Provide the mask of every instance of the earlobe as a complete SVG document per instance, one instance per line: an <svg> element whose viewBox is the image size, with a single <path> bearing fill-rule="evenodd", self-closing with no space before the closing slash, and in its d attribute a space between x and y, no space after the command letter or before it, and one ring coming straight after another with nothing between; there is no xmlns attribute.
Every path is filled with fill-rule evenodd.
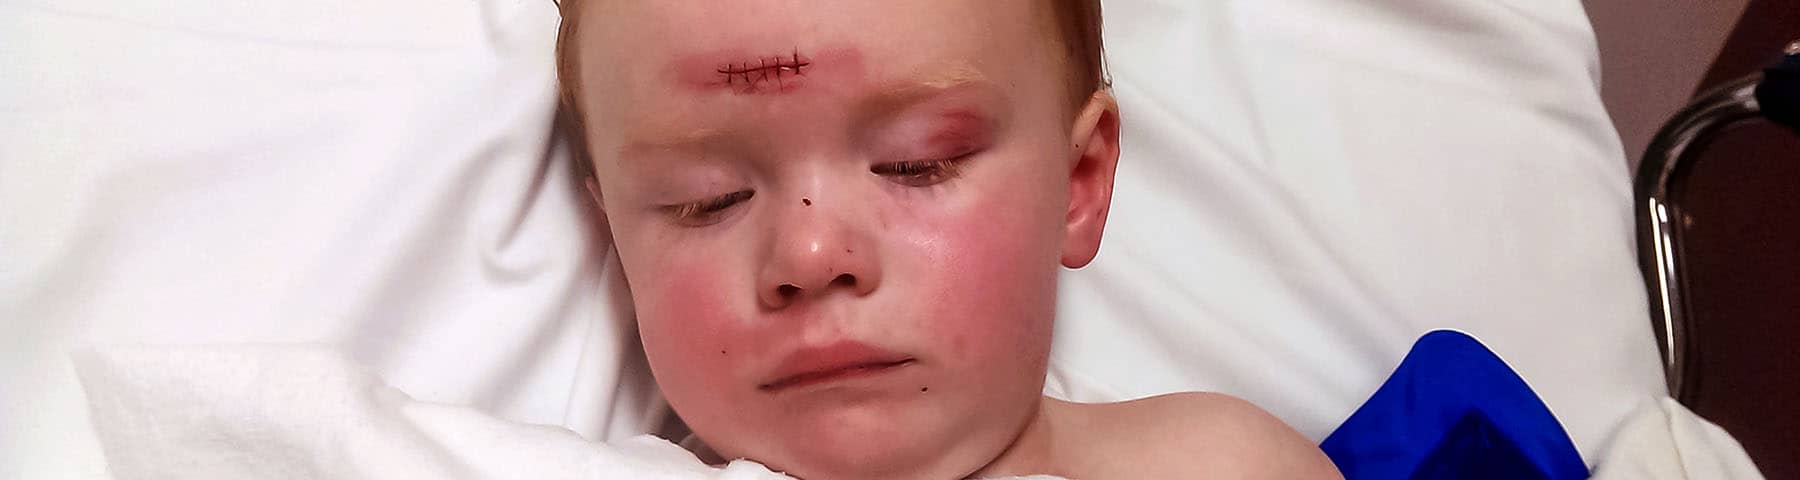
<svg viewBox="0 0 1800 480"><path fill-rule="evenodd" d="M1061 264L1069 268L1081 268L1091 262L1098 252L1111 201L1115 173L1120 152L1119 145L1121 129L1117 103L1107 89L1096 92L1076 118L1071 130L1070 145L1072 149L1069 184L1069 205L1065 225L1065 235Z"/></svg>

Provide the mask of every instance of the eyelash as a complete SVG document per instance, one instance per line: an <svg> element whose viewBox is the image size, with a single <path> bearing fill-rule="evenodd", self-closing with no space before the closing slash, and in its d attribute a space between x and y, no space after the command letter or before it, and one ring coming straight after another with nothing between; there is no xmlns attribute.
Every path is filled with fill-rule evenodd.
<svg viewBox="0 0 1800 480"><path fill-rule="evenodd" d="M703 226L718 222L722 214L729 208L754 197L755 192L751 190L743 190L700 201L668 207L673 217L679 222L693 226Z"/></svg>
<svg viewBox="0 0 1800 480"><path fill-rule="evenodd" d="M931 186L958 177L961 173L962 162L973 156L973 152L946 159L883 163L870 168L871 173L884 176L899 184L914 187ZM692 226L703 226L717 223L728 209L754 197L754 190L743 190L695 202L666 207L677 222Z"/></svg>
<svg viewBox="0 0 1800 480"><path fill-rule="evenodd" d="M972 152L947 159L913 161L878 164L870 168L871 173L888 177L893 181L902 185L914 187L922 187L934 185L958 177L961 173L962 163L975 153Z"/></svg>

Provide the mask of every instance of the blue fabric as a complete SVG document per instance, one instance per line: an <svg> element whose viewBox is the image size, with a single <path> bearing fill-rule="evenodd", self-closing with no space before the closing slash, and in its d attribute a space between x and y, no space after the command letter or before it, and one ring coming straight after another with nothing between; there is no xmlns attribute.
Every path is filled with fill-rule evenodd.
<svg viewBox="0 0 1800 480"><path fill-rule="evenodd" d="M1377 479L1585 479L1589 475L1574 445L1558 421L1516 373L1478 341L1460 332L1439 330L1424 335L1375 394L1320 445L1348 480Z"/></svg>

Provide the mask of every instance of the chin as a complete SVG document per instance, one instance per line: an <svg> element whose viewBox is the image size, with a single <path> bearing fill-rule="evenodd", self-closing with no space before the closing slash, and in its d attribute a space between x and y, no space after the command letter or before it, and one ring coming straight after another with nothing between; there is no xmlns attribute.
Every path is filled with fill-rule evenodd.
<svg viewBox="0 0 1800 480"><path fill-rule="evenodd" d="M794 424L781 448L788 462L765 462L801 480L837 480L940 479L963 478L979 470L1005 450L1017 432L1008 425L985 425L986 419L962 419L948 413L920 410L898 411L870 408L846 408Z"/></svg>
<svg viewBox="0 0 1800 480"><path fill-rule="evenodd" d="M948 430L945 417L915 418L920 415L859 406L849 407L795 422L782 442L783 461L770 460L768 465L804 480L921 478L921 474L939 467L950 446L961 442L945 437ZM969 466L971 472L980 465Z"/></svg>

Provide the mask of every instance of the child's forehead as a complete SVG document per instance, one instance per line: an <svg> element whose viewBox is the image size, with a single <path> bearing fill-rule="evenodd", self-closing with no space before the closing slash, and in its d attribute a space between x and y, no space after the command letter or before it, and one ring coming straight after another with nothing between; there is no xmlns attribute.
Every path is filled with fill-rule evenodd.
<svg viewBox="0 0 1800 480"><path fill-rule="evenodd" d="M948 23L933 15L903 13L904 9L882 9L816 18L806 17L773 22L726 22L717 30L683 22L695 12L691 7L669 7L666 18L626 22L592 19L598 34L581 39L587 47L582 65L586 102L604 102L591 110L611 114L611 129L630 138L660 137L636 134L639 129L666 130L658 124L673 123L669 128L693 130L693 118L729 116L752 104L800 104L824 101L852 103L878 111L883 104L903 103L936 91L956 88L1009 90L1016 86L1019 57L1044 51L994 30L1032 31L1031 27L995 25L964 29L924 30ZM888 26L846 23L845 18L885 16L896 17ZM687 4L703 2L650 2L658 4Z"/></svg>
<svg viewBox="0 0 1800 480"><path fill-rule="evenodd" d="M742 92L741 79L724 82L708 80L716 72L706 60L695 61L678 71L690 77L677 94L658 99L637 102L640 107L618 117L625 120L619 126L616 146L623 159L650 152L706 150L706 146L731 145L727 139L751 132L769 133L772 124L790 124L800 128L817 128L832 125L859 125L891 119L905 112L917 112L924 107L946 115L969 115L991 121L1009 111L1009 93L979 71L959 62L947 62L897 75L882 75L878 79L853 78L863 74L855 61L821 54L815 61L820 68L803 81L826 80L784 91L766 92ZM776 80L756 80L770 85Z"/></svg>
<svg viewBox="0 0 1800 480"><path fill-rule="evenodd" d="M602 70L627 77L614 79L654 86L718 81L731 74L750 73L753 79L786 75L821 66L813 62L867 63L875 67L869 73L910 68L912 64L960 61L981 65L987 56L1000 58L1042 43L1036 36L1018 35L1042 30L1020 20L1023 5L1033 0L944 0L799 2L770 0L736 0L729 2L674 2L639 0L610 0L600 3L609 7L579 9L582 19L577 41L587 70Z"/></svg>

